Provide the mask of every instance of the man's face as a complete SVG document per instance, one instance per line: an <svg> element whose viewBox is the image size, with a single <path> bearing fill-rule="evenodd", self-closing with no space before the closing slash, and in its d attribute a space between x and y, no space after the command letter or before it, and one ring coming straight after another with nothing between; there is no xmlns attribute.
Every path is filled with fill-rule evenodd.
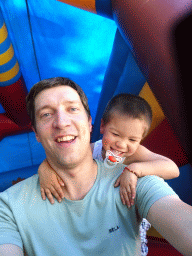
<svg viewBox="0 0 192 256"><path fill-rule="evenodd" d="M38 142L41 142L45 150L47 158L56 168L72 168L86 159L87 154L90 150L90 133L92 128L91 119L87 115L78 93L72 88L68 86L60 86L47 89L38 94L35 100L36 131L35 131Z"/></svg>

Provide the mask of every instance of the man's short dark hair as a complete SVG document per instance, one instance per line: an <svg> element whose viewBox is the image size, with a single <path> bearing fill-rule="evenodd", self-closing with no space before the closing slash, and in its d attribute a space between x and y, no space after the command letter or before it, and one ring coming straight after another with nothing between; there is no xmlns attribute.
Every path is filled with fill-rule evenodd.
<svg viewBox="0 0 192 256"><path fill-rule="evenodd" d="M30 117L32 126L36 129L35 110L35 99L38 94L42 91L46 89L47 89L60 86L68 86L72 88L77 91L78 94L85 109L88 116L88 117L92 116L90 114L89 104L88 106L88 100L84 92L80 86L68 78L60 77L56 77L54 78L45 79L41 81L40 81L33 86L30 90L26 98L27 108L28 113Z"/></svg>
<svg viewBox="0 0 192 256"><path fill-rule="evenodd" d="M127 115L129 117L137 119L145 120L148 127L147 132L148 132L152 122L152 111L150 106L146 100L139 96L134 95L126 93L122 93L115 96L109 101L107 105L103 114L102 121L103 119L103 124L106 125L110 120L114 111L118 111L119 113L123 115Z"/></svg>

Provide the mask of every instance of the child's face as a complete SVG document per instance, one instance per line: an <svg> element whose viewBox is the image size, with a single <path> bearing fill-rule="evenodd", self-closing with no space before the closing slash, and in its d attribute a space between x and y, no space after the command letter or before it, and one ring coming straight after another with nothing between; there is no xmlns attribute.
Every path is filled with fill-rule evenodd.
<svg viewBox="0 0 192 256"><path fill-rule="evenodd" d="M146 127L146 122L143 120L138 119L129 117L125 115L119 114L118 112L114 112L112 117L111 115L111 119L105 126L102 121L101 124L100 130L101 134L103 134L102 144L103 144L104 153L108 150L112 151L115 154L122 157L128 157L134 154L136 151L143 137L144 131Z"/></svg>

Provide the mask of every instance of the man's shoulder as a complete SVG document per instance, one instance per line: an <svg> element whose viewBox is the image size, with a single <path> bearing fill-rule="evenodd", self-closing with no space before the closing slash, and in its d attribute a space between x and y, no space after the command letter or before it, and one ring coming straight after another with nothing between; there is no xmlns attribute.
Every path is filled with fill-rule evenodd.
<svg viewBox="0 0 192 256"><path fill-rule="evenodd" d="M33 192L32 191L37 189L39 181L39 178L37 174L34 175L24 180L19 182L16 184L7 189L3 192L0 193L1 196L4 196L5 194L10 198L17 198L21 196L25 193L29 194Z"/></svg>
<svg viewBox="0 0 192 256"><path fill-rule="evenodd" d="M169 186L167 182L164 181L164 179L154 175L149 175L138 179L137 188L137 192L141 192L145 190L146 191L150 190L150 192L153 188L155 190L157 189L165 191L169 191L173 192L173 189Z"/></svg>
<svg viewBox="0 0 192 256"><path fill-rule="evenodd" d="M166 196L172 195L176 195L176 194L170 186L161 178L154 175L149 175L138 179L136 197L136 203L139 210L140 214L143 218L146 218L148 211L153 204L158 200Z"/></svg>
<svg viewBox="0 0 192 256"><path fill-rule="evenodd" d="M158 176L154 175L148 175L146 176L145 176L141 178L138 179L137 187L141 186L145 186L144 185L148 187L152 185L159 184L164 184L164 186L169 187L169 186L164 180L164 179Z"/></svg>

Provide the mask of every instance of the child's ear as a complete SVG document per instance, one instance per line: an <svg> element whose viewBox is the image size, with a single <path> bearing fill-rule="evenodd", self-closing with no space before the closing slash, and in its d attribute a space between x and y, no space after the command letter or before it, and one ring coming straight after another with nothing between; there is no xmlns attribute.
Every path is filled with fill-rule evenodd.
<svg viewBox="0 0 192 256"><path fill-rule="evenodd" d="M103 134L104 132L104 124L103 119L101 119L100 130L100 134Z"/></svg>

